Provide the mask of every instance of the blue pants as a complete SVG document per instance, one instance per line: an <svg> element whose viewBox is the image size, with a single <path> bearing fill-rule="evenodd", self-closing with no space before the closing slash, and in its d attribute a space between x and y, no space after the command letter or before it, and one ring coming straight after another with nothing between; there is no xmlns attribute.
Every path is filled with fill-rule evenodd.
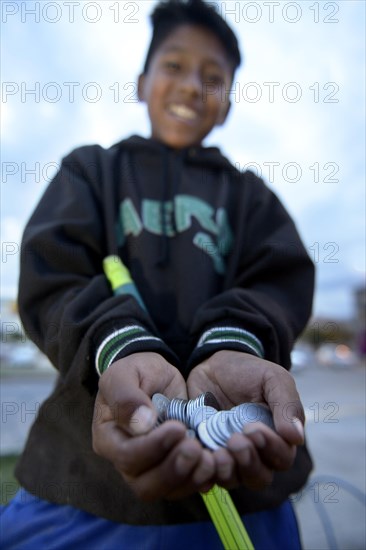
<svg viewBox="0 0 366 550"><path fill-rule="evenodd" d="M134 526L112 522L92 515L67 505L57 505L41 500L21 488L15 497L7 506L1 507L0 516L0 543L2 550L72 550L76 548L80 550L201 550L222 550L222 545L214 526L211 522L162 526ZM273 510L247 515L243 518L246 528L256 550L301 550L296 519L290 502L287 502Z"/></svg>

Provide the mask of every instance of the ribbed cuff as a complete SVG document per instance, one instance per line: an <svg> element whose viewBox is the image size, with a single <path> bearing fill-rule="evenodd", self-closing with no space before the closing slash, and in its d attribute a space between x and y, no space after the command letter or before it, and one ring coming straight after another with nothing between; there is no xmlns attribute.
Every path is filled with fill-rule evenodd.
<svg viewBox="0 0 366 550"><path fill-rule="evenodd" d="M192 366L202 361L217 351L226 349L227 350L239 351L252 354L259 357L264 358L264 349L260 340L253 334L241 328L233 326L224 326L220 327L213 327L205 331L200 338L192 355L189 362Z"/></svg>
<svg viewBox="0 0 366 550"><path fill-rule="evenodd" d="M132 324L114 331L106 336L97 348L95 364L98 374L102 375L108 368L115 361L133 353L153 351L161 354L170 361L175 361L175 356L164 342L159 338L153 335L140 325Z"/></svg>

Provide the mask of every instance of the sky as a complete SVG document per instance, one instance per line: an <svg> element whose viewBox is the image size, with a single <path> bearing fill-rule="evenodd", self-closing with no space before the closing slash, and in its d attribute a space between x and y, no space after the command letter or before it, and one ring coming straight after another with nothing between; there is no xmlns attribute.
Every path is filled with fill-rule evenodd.
<svg viewBox="0 0 366 550"><path fill-rule="evenodd" d="M216 145L240 170L253 169L281 199L296 223L305 245L317 268L314 316L348 320L354 313L354 289L365 285L365 4L362 0L278 2L274 1L211 1L236 32L244 59L230 91L232 107L226 126L213 130L204 145ZM136 99L136 79L142 67L151 34L149 15L156 4L154 0L114 1L2 1L1 6L1 137L1 231L2 249L1 272L1 298L16 298L21 237L26 222L64 156L78 146L94 143L107 147L131 134L150 135L146 107Z"/></svg>

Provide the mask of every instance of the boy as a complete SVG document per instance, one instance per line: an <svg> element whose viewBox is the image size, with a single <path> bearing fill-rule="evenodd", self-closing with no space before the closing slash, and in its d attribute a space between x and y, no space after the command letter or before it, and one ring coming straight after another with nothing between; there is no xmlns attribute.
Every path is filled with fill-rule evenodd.
<svg viewBox="0 0 366 550"><path fill-rule="evenodd" d="M104 548L218 548L222 547L199 495L216 483L229 489L256 548L300 548L296 524L287 497L305 483L312 464L304 446L303 411L289 368L291 346L309 318L313 288L313 268L290 218L271 191L252 173L239 174L216 148L205 148L200 144L214 126L223 124L231 107L224 91L229 89L240 59L236 38L225 22L202 1L171 1L159 3L153 14L153 36L139 84L139 98L147 104L151 127L151 139L134 136L106 150L98 146L81 147L67 156L29 222L24 234L19 297L20 313L26 330L61 372L55 390L41 409L16 472L23 489L3 515L9 547ZM212 453L197 440L187 438L184 424L171 420L154 429L157 417L150 397L157 391L169 397L191 398L210 390L224 410L244 402L268 402L274 417L276 432L257 422L230 438L226 447ZM131 292L114 296L103 271L103 258L117 254L128 268L144 305ZM16 528L8 527L16 516Z"/></svg>

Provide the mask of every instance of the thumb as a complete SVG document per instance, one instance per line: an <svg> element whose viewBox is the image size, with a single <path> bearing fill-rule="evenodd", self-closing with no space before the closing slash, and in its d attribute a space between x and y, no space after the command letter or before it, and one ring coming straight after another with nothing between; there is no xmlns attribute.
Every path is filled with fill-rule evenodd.
<svg viewBox="0 0 366 550"><path fill-rule="evenodd" d="M157 412L150 398L145 392L138 388L126 388L124 392L119 392L114 401L109 401L109 405L112 409L113 419L119 428L131 435L140 435L145 434L152 430L156 424L157 420Z"/></svg>
<svg viewBox="0 0 366 550"><path fill-rule="evenodd" d="M300 400L294 401L296 400L282 401L284 400L271 403L269 405L272 411L275 428L278 434L290 444L299 445L304 444L304 418L303 409Z"/></svg>
<svg viewBox="0 0 366 550"><path fill-rule="evenodd" d="M141 435L147 433L156 425L157 419L157 412L154 407L146 404L141 404L136 408L132 414L126 427L127 431L132 435Z"/></svg>
<svg viewBox="0 0 366 550"><path fill-rule="evenodd" d="M152 402L151 397L155 393L163 393L170 399L174 397L186 397L186 386L183 377L176 369L157 354L141 353L131 355L112 364L102 375L99 381L99 388L109 406L114 408L115 421L118 426L131 435L140 435L149 432L156 424L158 414Z"/></svg>
<svg viewBox="0 0 366 550"><path fill-rule="evenodd" d="M122 369L115 363L102 375L99 381L99 390L103 396L103 400L110 410L109 419L113 421L121 429L131 435L140 435L148 432L155 426L157 419L157 413L149 396L140 386L140 382L138 372L134 369Z"/></svg>
<svg viewBox="0 0 366 550"><path fill-rule="evenodd" d="M264 393L266 400L272 411L276 432L290 444L299 445L304 444L304 430L305 416L303 407L292 376L288 372L283 376L269 379L266 384Z"/></svg>

